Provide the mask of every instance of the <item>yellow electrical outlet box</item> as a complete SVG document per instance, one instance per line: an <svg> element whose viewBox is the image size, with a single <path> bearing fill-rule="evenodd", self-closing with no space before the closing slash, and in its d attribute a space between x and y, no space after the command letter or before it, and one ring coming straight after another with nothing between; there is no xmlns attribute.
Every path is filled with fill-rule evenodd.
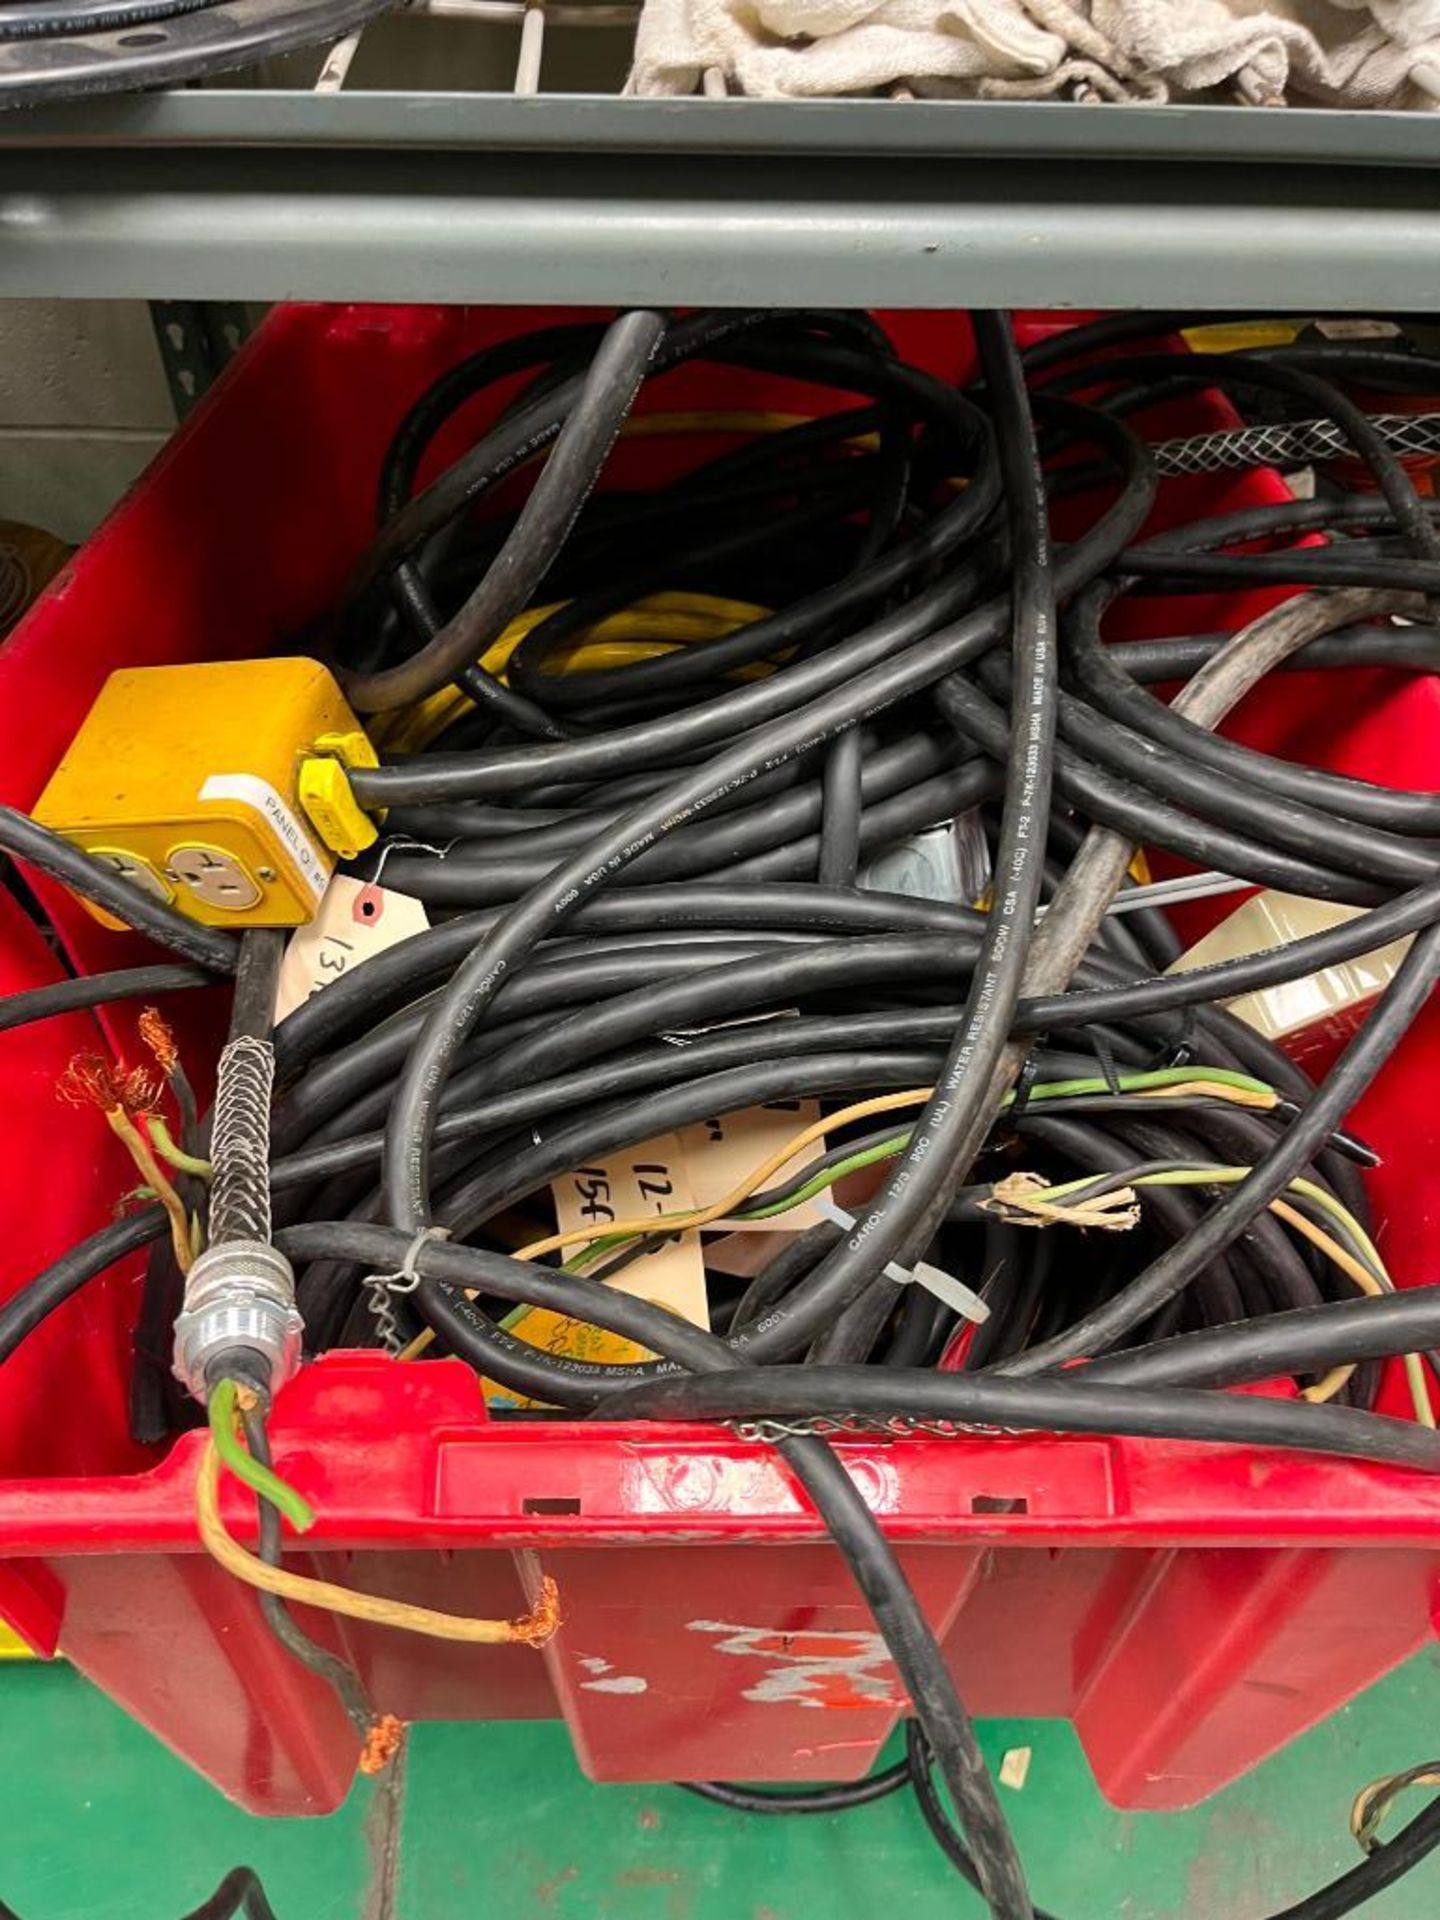
<svg viewBox="0 0 1440 1920"><path fill-rule="evenodd" d="M313 659L289 658L120 670L111 675L34 810L34 818L196 921L220 927L301 925L312 919L336 863L321 822L307 819L302 798L302 768L334 738L364 737L331 672Z"/></svg>

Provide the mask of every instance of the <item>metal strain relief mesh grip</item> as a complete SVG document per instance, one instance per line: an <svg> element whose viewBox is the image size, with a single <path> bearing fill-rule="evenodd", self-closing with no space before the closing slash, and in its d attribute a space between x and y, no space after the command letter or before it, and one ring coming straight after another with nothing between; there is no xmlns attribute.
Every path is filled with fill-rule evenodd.
<svg viewBox="0 0 1440 1920"><path fill-rule="evenodd" d="M270 1042L244 1036L228 1043L220 1055L211 1144L213 1179L210 1207L210 1244L217 1247L233 1240L269 1244L272 1235L269 1174L270 1108L274 1077L274 1052Z"/></svg>

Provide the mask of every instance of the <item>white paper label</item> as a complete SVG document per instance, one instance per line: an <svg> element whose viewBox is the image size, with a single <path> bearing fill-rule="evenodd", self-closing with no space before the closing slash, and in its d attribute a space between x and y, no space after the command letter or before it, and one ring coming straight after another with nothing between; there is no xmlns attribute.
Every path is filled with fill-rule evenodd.
<svg viewBox="0 0 1440 1920"><path fill-rule="evenodd" d="M243 773L211 775L198 791L200 800L230 800L239 802L262 815L280 838L294 870L319 902L324 897L332 863L314 843L276 789L258 776Z"/></svg>
<svg viewBox="0 0 1440 1920"><path fill-rule="evenodd" d="M277 988L275 1016L277 1021L369 958L429 928L428 917L422 904L411 897L345 876L336 876L330 883L315 919L294 933L285 952Z"/></svg>

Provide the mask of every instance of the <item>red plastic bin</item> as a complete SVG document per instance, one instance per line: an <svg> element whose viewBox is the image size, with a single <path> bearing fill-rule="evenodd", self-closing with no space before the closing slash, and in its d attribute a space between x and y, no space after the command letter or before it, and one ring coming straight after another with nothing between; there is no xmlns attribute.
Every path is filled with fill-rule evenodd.
<svg viewBox="0 0 1440 1920"><path fill-rule="evenodd" d="M382 1708L409 1718L566 1717L583 1767L598 1780L848 1778L864 1773L904 1702L864 1605L784 1468L768 1450L704 1428L491 1424L472 1376L456 1361L405 1367L373 1354L336 1354L310 1367L279 1399L272 1430L279 1463L321 1515L296 1568L458 1612L518 1611L541 1572L558 1579L566 1626L546 1653L453 1646L325 1618L306 1622L357 1662ZM1440 1483L1392 1469L1253 1451L1095 1438L978 1438L849 1444L846 1464L891 1532L975 1712L1071 1717L1107 1799L1128 1809L1189 1806L1244 1771L1431 1640L1440 1598ZM501 310L294 306L274 312L208 400L0 652L0 800L28 807L113 666L261 653L322 615L370 531L381 448L405 407L436 374L476 346L559 316ZM126 1438L124 1400L138 1269L133 1263L70 1301L4 1368L0 1410L0 1612L41 1654L57 1649L228 1794L258 1813L326 1812L346 1794L356 1742L329 1694L275 1646L253 1601L199 1550L192 1518L195 1437L154 1460ZM133 1177L98 1117L58 1107L52 1089L70 1054L100 1034L88 1014L0 1037L0 1298L109 1216ZM1260 691L1235 730L1272 748L1400 784L1440 785L1440 704L1429 680L1362 669ZM1440 1115L1430 1089L1440 1034L1433 1005L1354 1116L1384 1159L1372 1182L1383 1249L1402 1283L1440 1280ZM887 316L901 350L950 378L968 371L972 346L963 317ZM58 963L32 925L0 890L0 993L53 979ZM75 962L121 964L141 943L102 931L56 889L37 883ZM1277 493L1273 476L1176 482L1163 509L1186 516ZM724 405L813 410L814 390L728 370ZM714 371L687 367L655 383L644 406L689 409L714 399ZM1238 624L1251 602L1157 601L1175 632ZM693 458L695 445L653 440L620 450L621 474ZM176 1011L199 1037L213 1020L193 994ZM133 1008L105 1022L112 1041L132 1045ZM252 1517L237 1499L228 1517L243 1534Z"/></svg>

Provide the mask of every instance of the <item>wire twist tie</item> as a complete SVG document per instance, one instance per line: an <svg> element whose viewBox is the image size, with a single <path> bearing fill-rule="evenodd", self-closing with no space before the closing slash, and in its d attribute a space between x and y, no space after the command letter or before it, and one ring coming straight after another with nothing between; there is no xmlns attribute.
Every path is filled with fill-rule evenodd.
<svg viewBox="0 0 1440 1920"><path fill-rule="evenodd" d="M917 1282L960 1316L976 1324L983 1324L990 1316L990 1309L978 1295L953 1275L924 1261L918 1261L913 1268L906 1268L895 1262L886 1262L883 1272L897 1286L907 1286ZM847 1231L856 1225L855 1217L843 1209L825 1192L813 1197L811 1204L821 1216Z"/></svg>
<svg viewBox="0 0 1440 1920"><path fill-rule="evenodd" d="M417 1289L421 1279L416 1263L426 1242L433 1239L449 1239L451 1230L443 1226L427 1225L415 1234L408 1246L399 1269L389 1274L370 1274L363 1283L368 1288L394 1294L410 1295Z"/></svg>

